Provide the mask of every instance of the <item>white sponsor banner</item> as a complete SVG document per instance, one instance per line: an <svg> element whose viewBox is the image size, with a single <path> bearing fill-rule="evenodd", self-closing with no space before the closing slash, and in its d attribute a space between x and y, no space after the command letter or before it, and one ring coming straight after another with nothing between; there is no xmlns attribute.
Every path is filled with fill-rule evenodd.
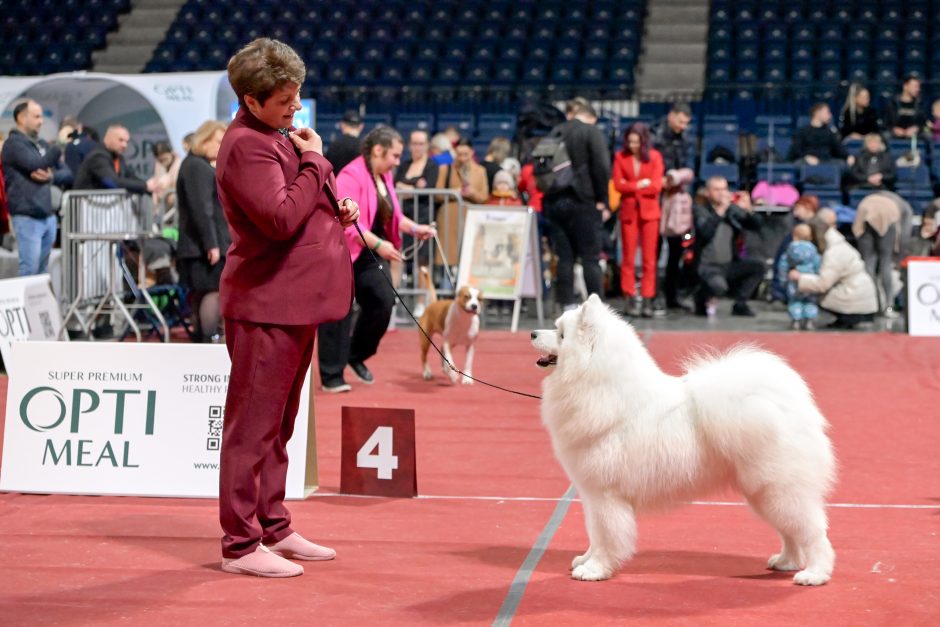
<svg viewBox="0 0 940 627"><path fill-rule="evenodd" d="M57 340L62 325L61 310L51 290L50 278L48 274L0 280L0 352L7 372L12 373L14 369L12 351L12 343L27 340Z"/></svg>
<svg viewBox="0 0 940 627"><path fill-rule="evenodd" d="M230 362L225 346L204 344L70 343L20 342L13 347L17 368L10 378L7 399L0 490L18 492L183 497L217 497L221 438ZM303 498L307 457L309 393L309 370L293 434L288 446L287 498Z"/></svg>
<svg viewBox="0 0 940 627"><path fill-rule="evenodd" d="M908 299L908 331L910 335L919 336L940 336L940 259L935 261L929 260L909 261L907 269Z"/></svg>

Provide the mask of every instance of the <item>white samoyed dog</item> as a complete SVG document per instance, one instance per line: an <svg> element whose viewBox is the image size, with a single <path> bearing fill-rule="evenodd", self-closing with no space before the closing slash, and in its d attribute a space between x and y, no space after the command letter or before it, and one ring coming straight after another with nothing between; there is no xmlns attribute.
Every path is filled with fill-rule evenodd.
<svg viewBox="0 0 940 627"><path fill-rule="evenodd" d="M740 492L755 511L776 529L782 541L781 552L769 558L768 568L795 572L794 583L819 586L830 580L836 555L827 537L825 499L835 480L835 459L826 431L828 426L803 379L779 357L751 346L736 347L723 356L699 357L688 363L683 377L668 376L656 364L630 325L593 295L580 307L564 314L556 322L556 330L532 331L532 344L542 355L537 364L555 369L543 382L542 419L552 439L554 453L577 489L583 504L589 548L572 562L572 577L579 580L604 580L635 553L636 513L680 504L729 486Z"/></svg>

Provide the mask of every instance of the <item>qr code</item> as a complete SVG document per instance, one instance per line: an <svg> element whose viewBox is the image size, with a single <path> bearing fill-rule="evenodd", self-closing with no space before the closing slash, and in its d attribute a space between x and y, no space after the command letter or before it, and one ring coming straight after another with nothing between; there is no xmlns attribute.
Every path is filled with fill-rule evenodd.
<svg viewBox="0 0 940 627"><path fill-rule="evenodd" d="M49 313L45 311L40 311L38 312L43 331L44 336L46 339L55 337L55 333Z"/></svg>
<svg viewBox="0 0 940 627"><path fill-rule="evenodd" d="M207 450L220 450L221 441L224 417L224 408L221 406L210 406L209 410L208 429Z"/></svg>

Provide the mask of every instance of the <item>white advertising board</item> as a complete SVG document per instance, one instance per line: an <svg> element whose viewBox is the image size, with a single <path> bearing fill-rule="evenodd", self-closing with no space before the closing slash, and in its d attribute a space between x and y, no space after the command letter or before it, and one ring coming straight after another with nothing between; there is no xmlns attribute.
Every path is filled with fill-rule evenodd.
<svg viewBox="0 0 940 627"><path fill-rule="evenodd" d="M926 260L910 261L907 268L908 302L908 331L911 336L940 336L940 259L935 260Z"/></svg>
<svg viewBox="0 0 940 627"><path fill-rule="evenodd" d="M11 346L15 342L27 340L56 340L62 325L61 311L51 289L50 276L46 274L0 280L0 350L7 373L12 373L14 369Z"/></svg>
<svg viewBox="0 0 940 627"><path fill-rule="evenodd" d="M13 347L17 369L9 378L0 484L1 491L103 495L186 497L217 497L222 426L230 362L225 346L204 344L19 342ZM314 429L309 401L310 376L308 371L292 438L288 445L287 498L303 498L316 473Z"/></svg>

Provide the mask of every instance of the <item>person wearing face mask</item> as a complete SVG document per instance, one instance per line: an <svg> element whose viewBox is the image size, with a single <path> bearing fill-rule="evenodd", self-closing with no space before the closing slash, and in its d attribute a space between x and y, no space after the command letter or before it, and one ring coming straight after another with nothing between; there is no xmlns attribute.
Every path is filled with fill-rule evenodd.
<svg viewBox="0 0 940 627"><path fill-rule="evenodd" d="M215 181L215 170L211 164L217 157L226 128L225 123L211 120L202 124L195 133L190 154L182 161L175 186L179 196L179 239L177 249L177 266L182 284L187 287L192 308L196 313L196 341L217 343L221 340L218 298L219 285L225 261L224 255L232 241L218 197Z"/></svg>
<svg viewBox="0 0 940 627"><path fill-rule="evenodd" d="M353 292L352 267L344 229L359 219L358 203L339 194L330 162L323 156L322 138L310 128L294 129L293 116L301 107L299 92L306 75L304 63L293 49L278 41L262 38L250 42L228 61L228 77L241 105L223 138L217 159L216 186L232 240L220 279L220 302L231 369L226 400L220 462L219 508L222 531L222 571L273 578L303 575L303 566L288 560L317 561L334 559L335 551L307 540L292 529L290 513L283 503L288 462L287 452L305 376L312 358L317 325L344 318L351 307Z"/></svg>
<svg viewBox="0 0 940 627"><path fill-rule="evenodd" d="M343 374L347 364L362 383L372 384L375 377L364 363L377 352L379 344L387 329L396 297L389 282L389 263L401 261L402 235L406 233L420 240L428 239L436 233L432 226L417 223L403 215L393 182L393 170L399 165L404 143L398 132L388 126L378 126L363 139L362 154L347 165L337 177L337 185L341 193L356 201L362 209L359 224L362 234L355 227L347 228L346 236L353 263L356 297L360 309L354 328L352 313L340 321L321 326L318 353L322 390L333 393L347 392L351 389Z"/></svg>
<svg viewBox="0 0 940 627"><path fill-rule="evenodd" d="M9 211L18 246L20 276L25 276L45 273L57 230L57 219L52 203L51 184L63 184L70 181L71 173L59 165L61 150L38 137L43 123L43 108L34 100L28 100L15 105L13 115L16 126L3 144L1 161Z"/></svg>

